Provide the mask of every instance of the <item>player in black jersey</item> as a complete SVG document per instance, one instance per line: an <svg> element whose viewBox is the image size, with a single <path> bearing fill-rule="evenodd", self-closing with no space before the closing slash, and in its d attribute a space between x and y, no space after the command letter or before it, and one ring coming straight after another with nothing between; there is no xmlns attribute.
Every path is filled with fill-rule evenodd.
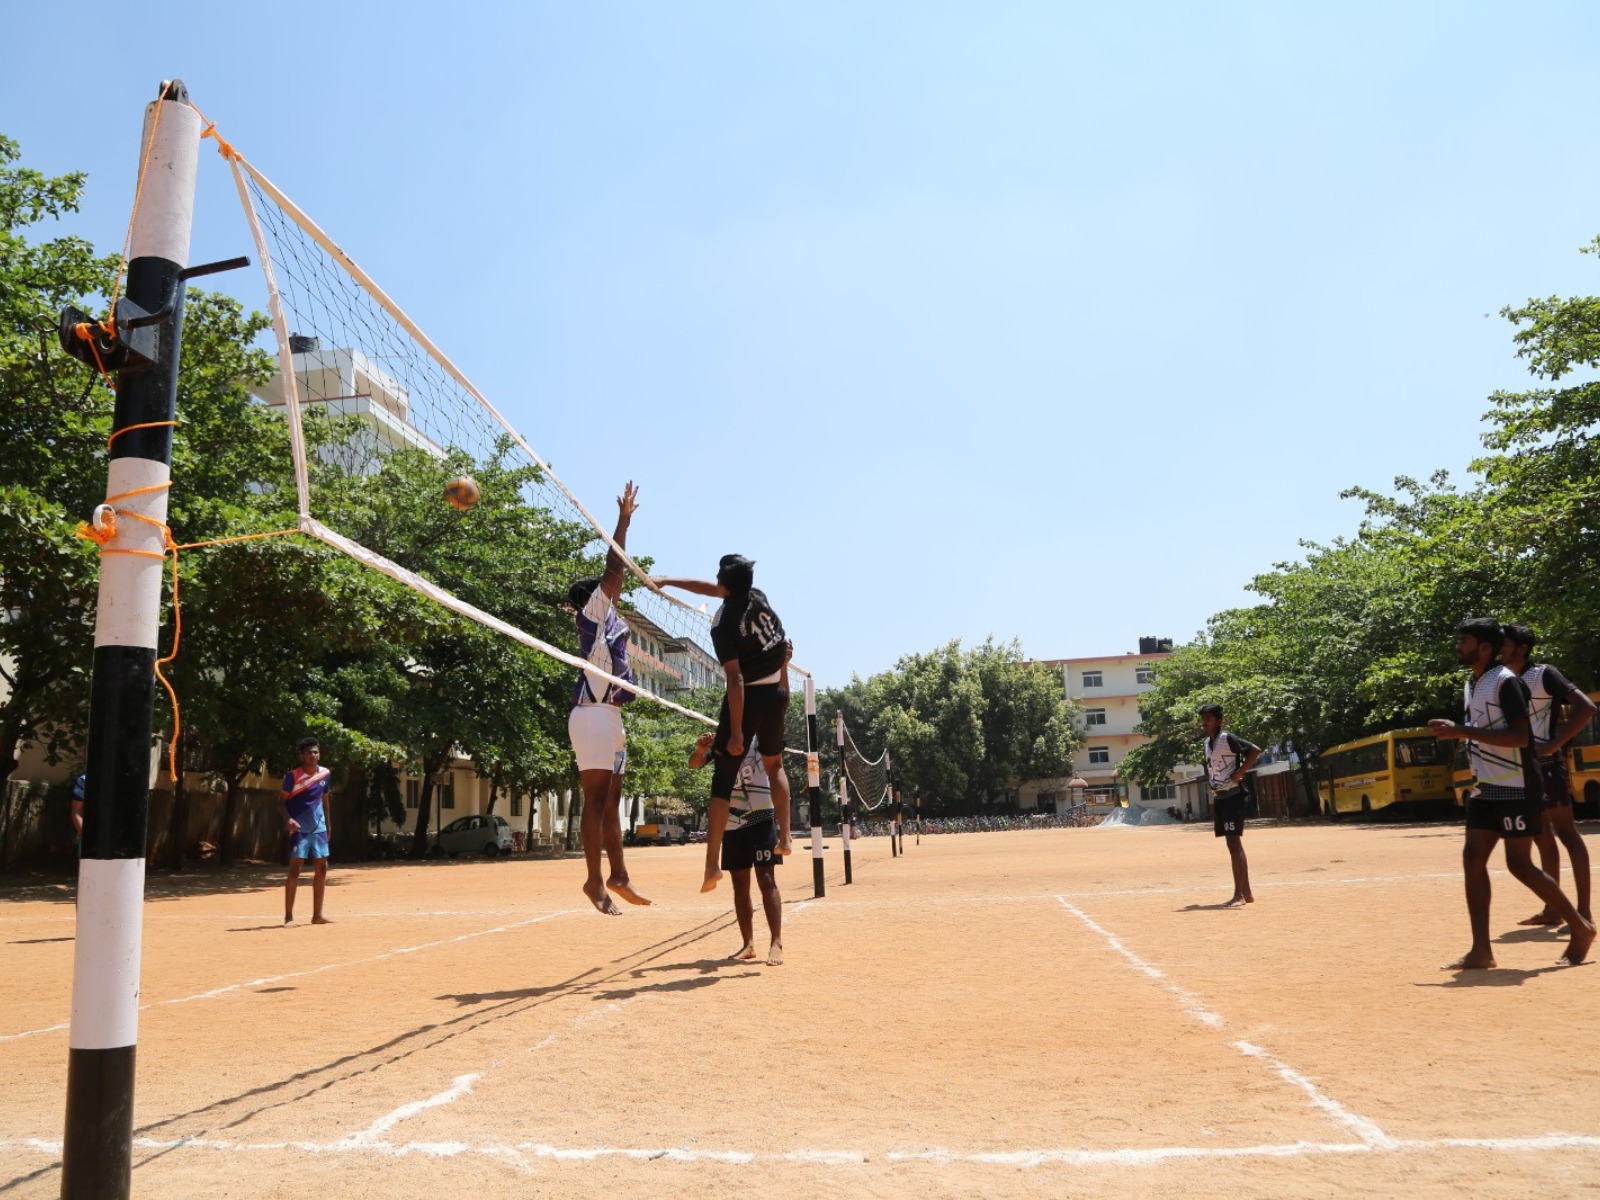
<svg viewBox="0 0 1600 1200"><path fill-rule="evenodd" d="M724 599L713 619L711 631L714 651L725 672L727 688L714 741L714 769L708 825L706 866L702 892L712 891L721 879L720 852L729 802L748 741L754 743L771 782L778 840L776 852L781 857L790 854L790 791L782 759L789 694L787 664L792 649L782 624L763 592L753 587L753 562L737 554L723 555L715 582L663 577L652 580L657 585Z"/></svg>

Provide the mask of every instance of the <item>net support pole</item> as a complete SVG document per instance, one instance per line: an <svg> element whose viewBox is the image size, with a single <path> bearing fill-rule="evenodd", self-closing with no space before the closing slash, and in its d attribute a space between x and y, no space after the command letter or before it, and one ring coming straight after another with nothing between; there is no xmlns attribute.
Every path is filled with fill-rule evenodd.
<svg viewBox="0 0 1600 1200"><path fill-rule="evenodd" d="M161 527L132 519L122 521L113 548L147 553L105 553L101 556L89 713L82 851L79 868L61 1191L62 1200L122 1200L130 1195L144 876L152 749L154 686L165 549ZM157 314L176 298L159 331L155 365L117 375L113 431L174 420L183 309L181 271L188 263L201 123L181 81L171 80L145 110L140 176L129 240L125 296L148 313ZM117 502L119 509L165 524L173 431L167 423L114 435L108 455L108 497L152 489Z"/></svg>
<svg viewBox="0 0 1600 1200"><path fill-rule="evenodd" d="M915 843L920 846L920 838L922 830L922 825L920 811L920 793L915 793L914 798L915 824Z"/></svg>
<svg viewBox="0 0 1600 1200"><path fill-rule="evenodd" d="M894 787L892 761L887 747L883 754L885 769L885 789L890 801L891 825L891 840L895 858L904 853L903 837L903 815L898 794Z"/></svg>
<svg viewBox="0 0 1600 1200"><path fill-rule="evenodd" d="M820 766L818 756L818 732L813 678L806 676L804 686L807 738L808 807L813 869L814 898L819 899L825 897L824 852L821 811Z"/></svg>
<svg viewBox="0 0 1600 1200"><path fill-rule="evenodd" d="M844 870L844 881L846 885L853 884L852 848L850 836L849 813L849 797L847 775L844 769L845 755L844 743L845 739L843 719L842 713L835 713L835 738L840 760L839 794L841 818L841 833Z"/></svg>

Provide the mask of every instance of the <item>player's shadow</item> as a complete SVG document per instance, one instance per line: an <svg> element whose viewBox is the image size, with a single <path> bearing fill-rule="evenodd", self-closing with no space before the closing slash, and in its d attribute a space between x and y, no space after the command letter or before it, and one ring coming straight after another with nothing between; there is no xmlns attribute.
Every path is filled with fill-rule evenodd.
<svg viewBox="0 0 1600 1200"><path fill-rule="evenodd" d="M1535 926L1533 927L1521 927L1507 932L1494 939L1495 943L1510 944L1532 942L1565 942L1570 935L1557 930L1564 927L1552 926Z"/></svg>
<svg viewBox="0 0 1600 1200"><path fill-rule="evenodd" d="M26 939L13 940L7 944L15 945L45 944L54 943L73 942L76 938L73 936Z"/></svg>
<svg viewBox="0 0 1600 1200"><path fill-rule="evenodd" d="M634 998L641 995L656 993L690 992L714 986L726 979L758 976L760 971L748 970L731 975L722 974L665 981L633 987L621 987L595 993L593 998L597 1001L615 1002Z"/></svg>
<svg viewBox="0 0 1600 1200"><path fill-rule="evenodd" d="M1240 911L1246 906L1232 904L1228 902L1221 902L1210 904L1190 904L1174 911L1181 913L1188 912L1215 911Z"/></svg>
<svg viewBox="0 0 1600 1200"><path fill-rule="evenodd" d="M229 928L226 932L252 932L272 930L281 930L295 927L281 922L272 923L255 926Z"/></svg>
<svg viewBox="0 0 1600 1200"><path fill-rule="evenodd" d="M1453 978L1434 983L1416 983L1416 987L1457 988L1484 987L1511 987L1520 986L1540 976L1551 973L1574 969L1568 964L1553 964L1543 967L1527 969L1496 968L1484 970L1477 969L1458 972Z"/></svg>

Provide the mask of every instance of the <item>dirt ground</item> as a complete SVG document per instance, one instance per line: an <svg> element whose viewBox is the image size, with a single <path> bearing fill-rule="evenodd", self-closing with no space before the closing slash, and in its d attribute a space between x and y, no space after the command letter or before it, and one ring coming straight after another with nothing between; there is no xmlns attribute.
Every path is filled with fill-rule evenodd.
<svg viewBox="0 0 1600 1200"><path fill-rule="evenodd" d="M927 836L896 860L882 838L858 844L851 887L831 845L827 897L812 901L809 860L784 866L786 966L735 964L729 892L697 895L699 847L630 851L637 884L659 904L607 920L585 907L575 861L406 864L333 869L327 927L281 927L280 875L268 868L177 883L153 876L145 926L135 1190L148 1197L729 1196L1225 1196L1600 1194L1600 967L1556 968L1560 939L1515 926L1537 903L1503 872L1495 876L1498 971L1455 976L1437 968L1467 948L1457 829L1444 827L1252 827L1247 838L1259 902L1229 911L1226 855L1205 826ZM28 888L0 900L0 1195L52 1197L58 1192L74 913L66 889Z"/></svg>

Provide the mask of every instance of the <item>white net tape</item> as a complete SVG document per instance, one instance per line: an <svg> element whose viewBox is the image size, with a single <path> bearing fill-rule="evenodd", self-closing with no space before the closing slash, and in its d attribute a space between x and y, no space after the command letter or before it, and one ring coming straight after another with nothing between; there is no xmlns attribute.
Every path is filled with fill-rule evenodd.
<svg viewBox="0 0 1600 1200"><path fill-rule="evenodd" d="M583 563L599 571L595 548L618 550L607 528L585 507L514 427L358 265L255 167L235 153L229 160L265 273L279 349L280 372L259 398L286 412L294 447L301 529L471 619L577 668L586 665L576 656L494 615L492 602L475 605L367 544L341 504L341 481L360 482L401 458L446 478L454 474L514 481L525 505L541 514L536 533L573 550L575 576ZM709 611L655 588L637 562L621 554L636 584L622 598L622 615L633 631L632 658L640 695L708 724L710 719L668 697L722 685L722 673L711 648Z"/></svg>

